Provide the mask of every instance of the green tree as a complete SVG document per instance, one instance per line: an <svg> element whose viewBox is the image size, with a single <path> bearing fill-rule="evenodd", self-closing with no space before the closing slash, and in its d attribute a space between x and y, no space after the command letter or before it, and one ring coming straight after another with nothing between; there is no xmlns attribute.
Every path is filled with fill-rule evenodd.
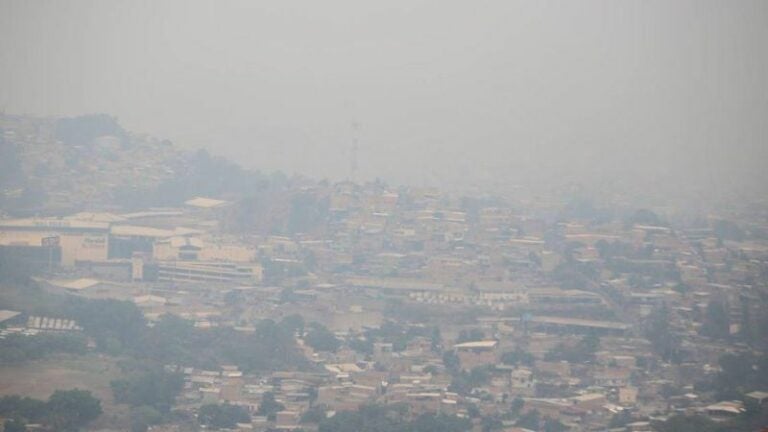
<svg viewBox="0 0 768 432"><path fill-rule="evenodd" d="M481 424L482 432L491 432L496 431L503 430L504 426L502 421L495 417L483 417Z"/></svg>
<svg viewBox="0 0 768 432"><path fill-rule="evenodd" d="M532 410L522 415L515 424L516 426L528 429L535 430L539 430L540 426L540 416L538 410Z"/></svg>
<svg viewBox="0 0 768 432"><path fill-rule="evenodd" d="M556 419L552 419L546 418L545 421L544 432L561 432L565 431L569 428L563 424L563 423Z"/></svg>
<svg viewBox="0 0 768 432"><path fill-rule="evenodd" d="M730 332L730 326L728 309L727 305L724 301L717 299L712 299L707 305L706 311L700 333L703 335L719 339L728 339Z"/></svg>
<svg viewBox="0 0 768 432"><path fill-rule="evenodd" d="M453 416L440 414L436 415L430 414L422 414L411 422L408 428L401 429L403 430L410 430L414 432L463 432L471 429L471 424L469 420Z"/></svg>
<svg viewBox="0 0 768 432"><path fill-rule="evenodd" d="M215 404L207 404L200 407L198 418L200 423L214 429L231 429L236 427L237 423L249 423L251 418L247 411L242 407L225 403L221 405Z"/></svg>
<svg viewBox="0 0 768 432"><path fill-rule="evenodd" d="M284 405L276 401L273 392L266 392L263 396L260 404L257 413L262 416L266 416L268 420L272 421L276 418L276 413L285 409Z"/></svg>
<svg viewBox="0 0 768 432"><path fill-rule="evenodd" d="M280 326L284 328L287 331L292 334L296 333L303 334L305 325L305 322L302 316L298 314L293 314L283 318L280 323Z"/></svg>
<svg viewBox="0 0 768 432"><path fill-rule="evenodd" d="M373 353L373 343L367 338L353 338L348 341L348 347L359 353L369 355Z"/></svg>
<svg viewBox="0 0 768 432"><path fill-rule="evenodd" d="M559 345L545 355L545 359L552 361L568 361L574 363L582 363L592 361L596 352L599 348L600 340L598 335L590 334L583 337L574 345L569 345L564 343Z"/></svg>
<svg viewBox="0 0 768 432"><path fill-rule="evenodd" d="M510 406L510 410L509 413L513 416L519 416L519 415L523 408L525 404L525 400L518 396L512 402Z"/></svg>
<svg viewBox="0 0 768 432"><path fill-rule="evenodd" d="M133 408L130 410L131 425L131 432L145 432L151 426L159 423L162 419L162 415L158 410L150 406L145 405Z"/></svg>
<svg viewBox="0 0 768 432"><path fill-rule="evenodd" d="M340 342L333 333L329 331L326 327L318 323L310 323L310 328L305 337L307 344L317 351L335 352L340 347Z"/></svg>
<svg viewBox="0 0 768 432"><path fill-rule="evenodd" d="M430 343L432 351L436 353L439 353L442 347L442 336L439 327L434 327L431 333L430 338Z"/></svg>
<svg viewBox="0 0 768 432"><path fill-rule="evenodd" d="M93 397L90 391L76 389L67 391L59 390L55 391L48 400L47 404L47 411L48 423L57 430L62 431L75 431L101 415L102 411L100 402L97 398Z"/></svg>
<svg viewBox="0 0 768 432"><path fill-rule="evenodd" d="M64 334L60 335L42 334L32 336L28 336L16 334L11 334L0 340L0 364L13 364L46 357L52 354L57 353L84 354L87 350L87 342L85 337L81 335L74 335Z"/></svg>
<svg viewBox="0 0 768 432"><path fill-rule="evenodd" d="M443 362L446 368L451 371L457 371L460 367L460 360L457 355L457 354L452 351L445 351L442 358Z"/></svg>
<svg viewBox="0 0 768 432"><path fill-rule="evenodd" d="M47 404L43 401L27 397L21 397L17 395L8 395L0 398L0 416L8 418L21 418L31 422L40 422L44 421L47 414Z"/></svg>
<svg viewBox="0 0 768 432"><path fill-rule="evenodd" d="M3 432L27 432L26 423L23 419L17 417L15 418L11 418L6 420L3 425Z"/></svg>
<svg viewBox="0 0 768 432"><path fill-rule="evenodd" d="M504 364L512 365L516 365L520 364L528 366L532 366L535 360L534 356L527 352L517 349L516 350L503 353L501 359Z"/></svg>
<svg viewBox="0 0 768 432"><path fill-rule="evenodd" d="M690 416L680 414L674 416L663 422L659 422L654 425L655 430L658 432L716 432L718 428L716 423L706 417L698 415Z"/></svg>
<svg viewBox="0 0 768 432"><path fill-rule="evenodd" d="M462 343L466 342L483 340L486 337L483 331L479 329L472 329L468 331L466 330L461 330L457 339L456 343Z"/></svg>
<svg viewBox="0 0 768 432"><path fill-rule="evenodd" d="M472 425L468 419L440 414L436 415L430 414L423 414L410 421L406 418L407 407L371 405L361 407L356 411L343 411L320 422L319 432L464 432L470 430Z"/></svg>
<svg viewBox="0 0 768 432"><path fill-rule="evenodd" d="M609 423L609 428L616 428L623 427L627 424L632 420L630 411L626 410L622 410L613 415Z"/></svg>
<svg viewBox="0 0 768 432"><path fill-rule="evenodd" d="M671 319L669 310L666 305L662 305L654 310L649 315L645 323L645 335L651 343L652 350L666 361L676 362L680 360L680 348L681 342L678 336L673 333L669 325Z"/></svg>
<svg viewBox="0 0 768 432"><path fill-rule="evenodd" d="M326 418L327 409L321 405L317 405L310 408L302 415L301 419L301 423L319 423Z"/></svg>
<svg viewBox="0 0 768 432"><path fill-rule="evenodd" d="M124 379L111 381L111 386L116 403L124 403L135 407L144 406L150 406L162 413L169 412L174 403L176 397L183 387L183 376L178 373L172 373L161 370L150 370L137 373Z"/></svg>

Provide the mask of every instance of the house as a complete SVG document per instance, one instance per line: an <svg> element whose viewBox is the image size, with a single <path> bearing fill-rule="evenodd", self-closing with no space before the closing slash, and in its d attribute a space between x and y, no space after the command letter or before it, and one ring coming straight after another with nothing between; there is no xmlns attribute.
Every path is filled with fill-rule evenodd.
<svg viewBox="0 0 768 432"><path fill-rule="evenodd" d="M708 406L703 409L707 414L715 418L725 418L734 417L743 413L746 412L743 402L739 401L722 401Z"/></svg>
<svg viewBox="0 0 768 432"><path fill-rule="evenodd" d="M604 394L597 393L589 393L577 396L569 398L569 400L573 406L579 409L586 411L592 411L600 408L608 402Z"/></svg>
<svg viewBox="0 0 768 432"><path fill-rule="evenodd" d="M6 325L15 322L15 320L19 319L21 312L9 310L0 310L0 325Z"/></svg>
<svg viewBox="0 0 768 432"><path fill-rule="evenodd" d="M746 398L750 400L754 401L759 405L761 405L767 402L768 402L768 392L764 391L754 391L749 393L745 394Z"/></svg>
<svg viewBox="0 0 768 432"><path fill-rule="evenodd" d="M498 341L494 340L484 340L480 341L475 341L456 344L453 347L460 361L461 367L466 370L470 370L478 366L491 364L495 364L498 359Z"/></svg>
<svg viewBox="0 0 768 432"><path fill-rule="evenodd" d="M299 413L295 411L288 411L287 410L276 413L276 421L275 428L283 430L290 430L297 429L300 427L299 423L300 417Z"/></svg>
<svg viewBox="0 0 768 432"><path fill-rule="evenodd" d="M634 405L637 401L638 389L635 387L628 386L619 388L618 396L619 404L626 406Z"/></svg>
<svg viewBox="0 0 768 432"><path fill-rule="evenodd" d="M625 368L604 368L604 369L597 371L594 376L594 381L596 385L604 387L624 387L629 384L631 376L631 369Z"/></svg>

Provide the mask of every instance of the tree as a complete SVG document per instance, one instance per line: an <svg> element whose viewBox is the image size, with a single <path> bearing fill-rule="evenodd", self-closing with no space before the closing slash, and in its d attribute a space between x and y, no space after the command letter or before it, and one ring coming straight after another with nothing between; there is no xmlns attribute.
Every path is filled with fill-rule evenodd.
<svg viewBox="0 0 768 432"><path fill-rule="evenodd" d="M0 416L7 418L19 418L31 422L40 422L44 421L47 414L47 404L43 401L27 397L21 397L17 395L11 395L0 398Z"/></svg>
<svg viewBox="0 0 768 432"><path fill-rule="evenodd" d="M592 361L595 353L599 348L600 340L598 335L590 334L583 337L574 345L570 345L562 343L546 354L545 359L552 361L568 361L574 363L582 363Z"/></svg>
<svg viewBox="0 0 768 432"><path fill-rule="evenodd" d="M318 323L310 323L310 328L305 337L307 344L317 351L321 351L334 352L339 348L340 342L333 333L329 331L326 327Z"/></svg>
<svg viewBox="0 0 768 432"><path fill-rule="evenodd" d="M704 321L700 330L701 334L707 336L718 339L727 339L730 334L730 327L728 309L726 304L724 301L717 299L712 299L707 305Z"/></svg>
<svg viewBox="0 0 768 432"><path fill-rule="evenodd" d="M471 427L470 420L452 416L440 414L436 415L430 414L422 414L411 422L410 428L405 428L400 430L410 430L414 432L461 432L468 431Z"/></svg>
<svg viewBox="0 0 768 432"><path fill-rule="evenodd" d="M510 406L510 410L509 413L514 416L518 416L522 410L525 404L525 400L518 396L512 402Z"/></svg>
<svg viewBox="0 0 768 432"><path fill-rule="evenodd" d="M310 408L302 415L301 419L301 423L319 423L327 417L326 414L327 410L323 405L317 405Z"/></svg>
<svg viewBox="0 0 768 432"><path fill-rule="evenodd" d="M11 334L0 340L0 364L7 363L18 363L45 357L54 353L61 352L76 354L84 354L87 350L87 343L86 338L81 335L72 335L64 334L60 335L42 334L32 336L28 336L16 334Z"/></svg>
<svg viewBox="0 0 768 432"><path fill-rule="evenodd" d="M308 193L302 193L292 198L290 204L290 211L285 229L292 234L303 232L305 233L314 231L326 221L328 217L329 201L326 199L320 199Z"/></svg>
<svg viewBox="0 0 768 432"><path fill-rule="evenodd" d="M501 430L504 428L503 422L499 419L494 417L483 417L481 424L482 432L491 432Z"/></svg>
<svg viewBox="0 0 768 432"><path fill-rule="evenodd" d="M472 391L473 389L481 386L487 384L490 379L490 366L479 366L474 368L469 372L462 371L458 370L454 371L449 389L449 390L462 394L466 394Z"/></svg>
<svg viewBox="0 0 768 432"><path fill-rule="evenodd" d="M625 227L630 227L634 225L666 226L666 224L657 214L650 210L644 209L639 209L632 214L629 218L625 219Z"/></svg>
<svg viewBox="0 0 768 432"><path fill-rule="evenodd" d="M750 306L746 298L742 298L741 305L741 309L742 315L739 335L744 341L750 345L753 345L755 341L755 331L753 326L751 313Z"/></svg>
<svg viewBox="0 0 768 432"><path fill-rule="evenodd" d="M501 359L502 363L510 365L516 365L520 364L528 366L532 366L535 360L534 356L527 352L517 349L516 350L503 353Z"/></svg>
<svg viewBox="0 0 768 432"><path fill-rule="evenodd" d="M654 352L660 356L663 360L668 361L676 362L680 360L680 341L678 337L672 333L669 324L671 318L669 310L666 305L662 305L652 311L647 320L645 326L645 336L651 342L651 346Z"/></svg>
<svg viewBox="0 0 768 432"><path fill-rule="evenodd" d="M361 407L355 411L343 411L320 422L319 432L399 432L403 431L412 432L464 432L471 429L472 423L467 419L441 414L436 415L430 414L423 414L410 421L406 417L407 407L395 406L370 405Z"/></svg>
<svg viewBox="0 0 768 432"><path fill-rule="evenodd" d="M98 137L107 135L114 136L120 139L123 144L127 144L127 132L120 126L115 118L105 114L91 114L69 118L64 118L57 120L55 127L56 138L68 145L90 145L93 140Z"/></svg>
<svg viewBox="0 0 768 432"><path fill-rule="evenodd" d="M275 418L277 412L284 410L285 406L278 402L277 402L272 392L266 392L263 396L260 404L257 413L262 416L266 416L268 420L273 421Z"/></svg>
<svg viewBox="0 0 768 432"><path fill-rule="evenodd" d="M632 418L631 419L631 414L629 410L622 410L613 415L609 423L609 428L616 428L623 427L627 424L631 422Z"/></svg>
<svg viewBox="0 0 768 432"><path fill-rule="evenodd" d="M717 238L723 240L727 240L742 241L746 236L743 230L739 226L734 223L730 221L724 220L717 220L713 226L713 230Z"/></svg>
<svg viewBox="0 0 768 432"><path fill-rule="evenodd" d="M654 426L655 430L659 432L713 432L717 431L717 424L706 417L698 415L690 416L680 414L674 416L663 422L656 423Z"/></svg>
<svg viewBox="0 0 768 432"><path fill-rule="evenodd" d="M367 338L354 338L348 341L348 347L359 353L369 355L373 353L373 343Z"/></svg>
<svg viewBox="0 0 768 432"><path fill-rule="evenodd" d="M460 366L460 360L456 353L450 350L444 352L442 359L445 366L448 370L453 371L457 371Z"/></svg>
<svg viewBox="0 0 768 432"><path fill-rule="evenodd" d="M539 430L540 426L540 416L538 410L532 410L522 415L515 424L516 426L528 429L535 430Z"/></svg>
<svg viewBox="0 0 768 432"><path fill-rule="evenodd" d="M460 332L456 342L459 343L482 340L486 337L483 331L479 329L472 329L468 331L467 330L463 330Z"/></svg>
<svg viewBox="0 0 768 432"><path fill-rule="evenodd" d="M237 423L249 423L251 418L247 411L242 407L226 403L221 405L215 404L207 404L200 407L198 419L201 424L206 425L214 429L231 429L236 427Z"/></svg>
<svg viewBox="0 0 768 432"><path fill-rule="evenodd" d="M742 394L752 391L768 388L768 376L765 372L768 368L768 354L764 354L757 356L748 353L738 354L725 354L719 360L721 371L715 376L712 387L716 390L716 396L719 400L736 399L740 398Z"/></svg>
<svg viewBox="0 0 768 432"><path fill-rule="evenodd" d="M286 329L289 333L293 334L298 332L300 335L304 333L305 322L302 316L298 314L295 314L284 317L280 322L280 326Z"/></svg>
<svg viewBox="0 0 768 432"><path fill-rule="evenodd" d="M167 413L173 405L176 397L183 387L183 375L176 373L172 373L161 370L149 370L134 375L124 379L111 381L111 386L115 401L131 405L135 407L144 406L150 406L162 413Z"/></svg>
<svg viewBox="0 0 768 432"><path fill-rule="evenodd" d="M157 424L161 421L162 417L161 413L153 407L145 405L131 409L130 413L131 421L131 432L144 432L151 426Z"/></svg>
<svg viewBox="0 0 768 432"><path fill-rule="evenodd" d="M3 432L27 432L26 423L23 419L19 418L10 418L5 421L3 425Z"/></svg>
<svg viewBox="0 0 768 432"><path fill-rule="evenodd" d="M544 432L561 432L565 431L569 428L558 420L554 419L545 418L545 423Z"/></svg>
<svg viewBox="0 0 768 432"><path fill-rule="evenodd" d="M53 393L46 404L48 413L48 423L57 430L64 431L74 431L100 416L102 412L100 401L92 395L90 391L76 389L66 391L58 390Z"/></svg>
<svg viewBox="0 0 768 432"><path fill-rule="evenodd" d="M103 350L108 339L114 338L124 347L135 346L146 329L146 320L140 309L132 302L109 299L86 300L69 296L64 304L64 311L81 325L85 333L93 337L96 341L98 349Z"/></svg>
<svg viewBox="0 0 768 432"><path fill-rule="evenodd" d="M442 347L442 338L440 330L438 327L434 327L430 336L430 345L433 352L439 353Z"/></svg>

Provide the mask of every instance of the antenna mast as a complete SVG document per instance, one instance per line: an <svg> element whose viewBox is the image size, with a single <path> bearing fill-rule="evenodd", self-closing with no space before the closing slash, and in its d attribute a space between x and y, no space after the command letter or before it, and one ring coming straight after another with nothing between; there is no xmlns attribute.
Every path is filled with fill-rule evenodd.
<svg viewBox="0 0 768 432"><path fill-rule="evenodd" d="M351 125L352 133L352 142L350 156L350 181L355 183L357 179L358 161L358 157L359 139L358 135L360 124L356 121L352 121Z"/></svg>

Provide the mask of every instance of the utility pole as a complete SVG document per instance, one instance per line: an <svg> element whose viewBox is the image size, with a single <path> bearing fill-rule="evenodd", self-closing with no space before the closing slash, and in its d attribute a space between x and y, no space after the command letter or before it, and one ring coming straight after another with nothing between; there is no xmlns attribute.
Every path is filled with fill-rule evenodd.
<svg viewBox="0 0 768 432"><path fill-rule="evenodd" d="M356 176L358 168L358 159L359 139L358 134L360 126L358 122L353 120L351 124L352 134L352 143L350 155L350 181L355 183L357 179Z"/></svg>

